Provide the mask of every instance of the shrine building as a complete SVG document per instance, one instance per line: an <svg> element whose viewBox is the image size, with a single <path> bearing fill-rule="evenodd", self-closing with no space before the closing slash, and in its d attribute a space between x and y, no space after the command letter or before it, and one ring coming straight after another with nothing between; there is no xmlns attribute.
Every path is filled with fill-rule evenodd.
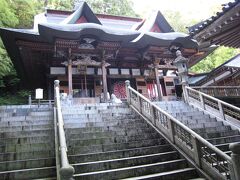
<svg viewBox="0 0 240 180"><path fill-rule="evenodd" d="M147 19L101 14L95 14L90 8L86 2L81 2L78 7L73 11L65 11L48 9L44 12L35 16L33 29L22 29L0 28L0 34L7 51L15 67L24 87L29 89L44 88L45 96L52 100L53 92L54 80L60 80L61 89L60 90L74 98L88 98L91 102L99 101L102 93L102 101L106 101L108 94L114 93L118 98L122 99L126 98L125 86L124 84L125 80L130 80L132 86L145 96L151 99L160 99L166 97L175 95L175 85L179 83L178 77L176 72L177 68L173 65L173 61L176 57L175 50L180 50L183 56L188 59L188 66L190 67L197 63L209 51L205 49L199 49L197 42L191 39L187 34L176 32L173 29L164 17L159 11L153 12Z"/></svg>

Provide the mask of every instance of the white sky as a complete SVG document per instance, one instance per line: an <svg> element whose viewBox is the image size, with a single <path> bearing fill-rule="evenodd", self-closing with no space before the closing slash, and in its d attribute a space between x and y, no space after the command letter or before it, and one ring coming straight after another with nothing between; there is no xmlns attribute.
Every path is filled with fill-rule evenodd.
<svg viewBox="0 0 240 180"><path fill-rule="evenodd" d="M224 4L229 2L232 0L132 0L134 3L134 7L135 11L143 17L145 17L153 10L159 10L163 12L167 10L175 11L179 11L183 17L187 19L187 18L191 19L202 20L206 19L213 15L216 15L212 12L217 12L223 3Z"/></svg>

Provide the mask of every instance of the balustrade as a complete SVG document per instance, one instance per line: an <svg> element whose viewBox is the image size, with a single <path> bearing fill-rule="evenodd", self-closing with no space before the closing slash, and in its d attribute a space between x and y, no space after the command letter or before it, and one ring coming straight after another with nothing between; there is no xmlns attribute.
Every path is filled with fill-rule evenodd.
<svg viewBox="0 0 240 180"><path fill-rule="evenodd" d="M200 136L169 114L160 108L138 92L130 87L129 81L126 81L127 99L129 104L132 108L143 116L168 139L174 144L178 146L188 157L195 162L196 166L202 169L210 176L214 179L225 179L238 180L240 168L239 163L235 161L240 158L239 152L235 154L234 159L220 150ZM238 112L234 109L226 111L226 107L231 108L225 104L220 101L221 107L219 107L219 102L209 96L188 87L186 87L187 99L193 101L197 101L201 107L201 105L206 106L210 106L218 111L222 109L223 113L228 112L232 116L236 116Z"/></svg>

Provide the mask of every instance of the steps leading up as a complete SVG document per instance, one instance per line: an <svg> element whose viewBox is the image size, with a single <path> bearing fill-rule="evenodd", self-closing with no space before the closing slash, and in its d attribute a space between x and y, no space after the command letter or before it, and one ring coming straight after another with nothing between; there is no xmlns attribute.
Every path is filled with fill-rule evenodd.
<svg viewBox="0 0 240 180"><path fill-rule="evenodd" d="M5 180L14 179L43 179L52 178L56 177L55 158L54 135L54 129L53 112L51 108L44 107L42 108L30 108L26 106L14 106L10 107L0 108L0 175L1 179Z"/></svg>
<svg viewBox="0 0 240 180"><path fill-rule="evenodd" d="M137 115L125 104L118 105L100 104L99 106L95 105L87 105L68 107L63 107L63 113L65 124L65 129L68 148L68 159L75 169L74 179L122 179L126 178L135 179L146 179L151 177L151 179L169 179L176 178L185 179L198 178L199 176L196 170L162 137L143 120Z"/></svg>
<svg viewBox="0 0 240 180"><path fill-rule="evenodd" d="M179 101L168 101L164 102L156 102L157 105L161 108L169 113L181 122L187 126L207 140L214 145L223 151L229 154L229 144L235 142L240 142L240 133L238 129L232 129L232 127L228 125L225 125L222 121L218 121L213 115L205 114L204 112L194 108L183 102Z"/></svg>

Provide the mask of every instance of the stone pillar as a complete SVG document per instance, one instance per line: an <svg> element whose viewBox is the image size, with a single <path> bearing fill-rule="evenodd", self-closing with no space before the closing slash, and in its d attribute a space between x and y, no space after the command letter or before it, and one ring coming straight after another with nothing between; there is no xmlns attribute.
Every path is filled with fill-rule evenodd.
<svg viewBox="0 0 240 180"><path fill-rule="evenodd" d="M104 97L103 95L103 101L106 102L107 102L108 97L107 96L108 90L107 83L107 79L106 75L107 77L106 66L106 62L104 58L102 61L102 68L101 66L102 70L102 75L103 89L103 93Z"/></svg>
<svg viewBox="0 0 240 180"><path fill-rule="evenodd" d="M68 66L67 64L68 68L68 85L69 93L69 97L72 97L73 93L73 89L72 86L73 88L72 83L72 61L69 57L68 62Z"/></svg>
<svg viewBox="0 0 240 180"><path fill-rule="evenodd" d="M234 172L234 176L236 180L239 180L240 178L240 143L238 142L236 143L229 144L231 145L229 147L232 152L231 156L233 165ZM232 175L231 176L232 178Z"/></svg>

